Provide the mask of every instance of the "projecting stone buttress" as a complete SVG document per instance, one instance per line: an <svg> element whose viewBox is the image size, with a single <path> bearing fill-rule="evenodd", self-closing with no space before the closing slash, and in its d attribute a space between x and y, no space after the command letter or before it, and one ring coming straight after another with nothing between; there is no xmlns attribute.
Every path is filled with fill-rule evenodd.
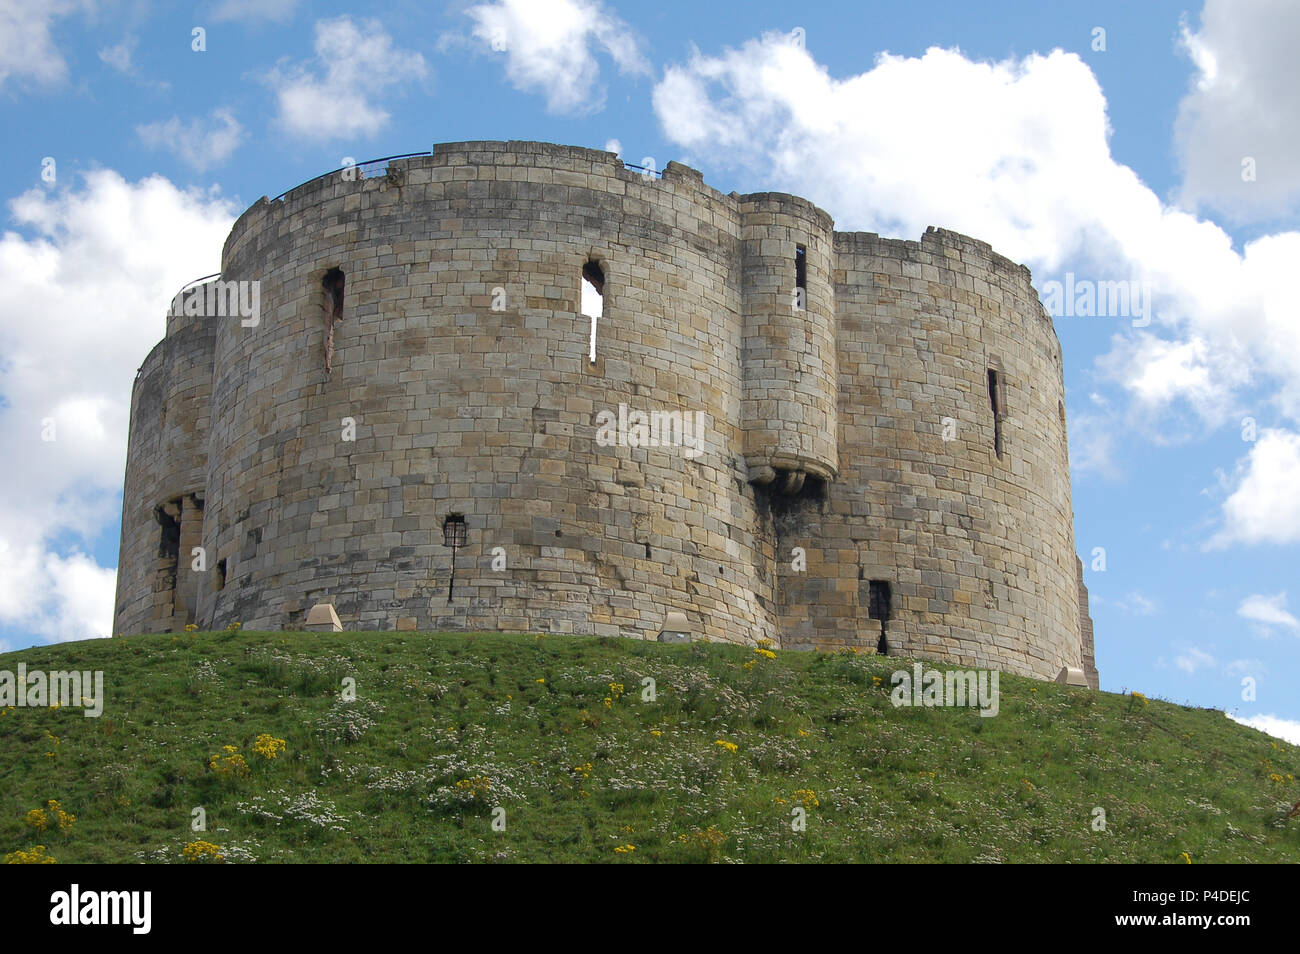
<svg viewBox="0 0 1300 954"><path fill-rule="evenodd" d="M1082 667L1096 686L1085 593L1074 550L1060 345L1026 271L975 240L932 228L917 242L835 231L829 215L787 194L721 195L690 168L671 162L661 177L629 170L612 153L525 141L439 144L430 155L390 161L383 175L329 174L246 210L223 249L221 284L258 290L259 320L221 315L170 317L165 340L147 357L133 391L115 629L124 634L241 622L246 629L301 628L314 604L331 603L345 629L477 629L659 637L674 632L748 644L765 638L784 648L849 646L1052 678L1064 667Z"/></svg>

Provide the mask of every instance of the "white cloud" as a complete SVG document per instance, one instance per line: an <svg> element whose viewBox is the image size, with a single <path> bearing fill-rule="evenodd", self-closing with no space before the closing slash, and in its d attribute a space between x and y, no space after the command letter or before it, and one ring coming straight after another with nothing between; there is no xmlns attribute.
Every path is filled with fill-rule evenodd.
<svg viewBox="0 0 1300 954"><path fill-rule="evenodd" d="M1237 613L1241 617L1261 624L1265 626L1283 626L1293 629L1300 629L1300 621L1286 609L1287 601L1286 593L1284 591L1270 597L1259 594L1253 594L1244 599L1238 608Z"/></svg>
<svg viewBox="0 0 1300 954"><path fill-rule="evenodd" d="M1175 657L1174 662L1175 666L1189 675L1194 675L1197 670L1217 665L1217 661L1214 656L1196 647L1192 647L1182 654Z"/></svg>
<svg viewBox="0 0 1300 954"><path fill-rule="evenodd" d="M1262 660L1254 658L1240 658L1231 661L1225 665L1224 670L1230 675L1257 675L1266 671L1266 667Z"/></svg>
<svg viewBox="0 0 1300 954"><path fill-rule="evenodd" d="M1206 545L1207 550L1234 544L1284 544L1300 542L1300 496L1295 492L1300 485L1300 434L1278 429L1263 429L1245 459L1238 462L1232 481L1236 486L1223 503L1223 526Z"/></svg>
<svg viewBox="0 0 1300 954"><path fill-rule="evenodd" d="M184 123L176 115L168 120L135 126L136 132L147 147L168 149L199 172L225 161L238 147L244 137L244 129L228 108L215 109L207 118L196 118Z"/></svg>
<svg viewBox="0 0 1300 954"><path fill-rule="evenodd" d="M1300 73L1295 68L1295 37L1300 34L1300 6L1286 0L1205 0L1199 31L1182 24L1182 46L1197 70L1191 88L1179 105L1176 139L1184 174L1180 198L1188 207L1206 206L1240 219L1275 216L1296 209L1300 193ZM1243 180L1243 159L1249 157L1256 163L1255 181Z"/></svg>
<svg viewBox="0 0 1300 954"><path fill-rule="evenodd" d="M111 170L97 170L73 188L30 190L9 203L10 216L22 232L8 231L0 239L0 423L0 444L19 465L0 468L0 623L21 627L52 641L107 635L111 626L114 569L98 566L84 551L92 539L119 526L121 479L124 469L131 384L137 367L163 334L168 302L183 283L218 269L222 245L237 211L228 201L195 191L183 192L159 176L130 183ZM43 420L54 419L54 441L42 441Z"/></svg>
<svg viewBox="0 0 1300 954"><path fill-rule="evenodd" d="M1158 603L1136 591L1132 591L1116 604L1123 612L1141 616L1151 616L1156 614L1159 609Z"/></svg>
<svg viewBox="0 0 1300 954"><path fill-rule="evenodd" d="M429 71L421 53L395 48L391 37L376 20L366 20L359 26L347 17L317 22L315 29L315 71L302 64L272 71L266 79L275 88L279 104L279 123L289 132L307 139L322 141L375 135L389 122L390 114L377 102L390 87L424 79Z"/></svg>
<svg viewBox="0 0 1300 954"><path fill-rule="evenodd" d="M604 148L605 151L612 152L621 157L622 153L622 144L618 139L613 138L606 141Z"/></svg>
<svg viewBox="0 0 1300 954"><path fill-rule="evenodd" d="M1069 419L1068 435L1070 466L1072 472L1092 472L1109 479L1118 479L1123 472L1116 459L1116 437L1117 429L1107 415L1080 411Z"/></svg>
<svg viewBox="0 0 1300 954"><path fill-rule="evenodd" d="M471 34L488 49L504 55L507 78L516 89L544 94L549 112L573 115L589 114L603 108L605 93L599 86L600 67L594 52L603 50L623 73L646 74L651 68L639 49L639 40L629 27L597 0L500 0L471 7L465 12L476 22Z"/></svg>
<svg viewBox="0 0 1300 954"><path fill-rule="evenodd" d="M667 137L691 152L686 160L740 168L747 188L780 189L803 195L830 211L839 229L864 229L915 240L929 224L951 228L989 242L999 252L1034 269L1040 282L1060 277L1064 266L1088 265L1093 280L1149 282L1157 316L1144 333L1115 318L1064 318L1060 321L1111 322L1117 344L1107 363L1138 405L1160 412L1182 401L1212 424L1228 419L1244 386L1271 385L1281 410L1300 421L1300 322L1294 321L1293 263L1300 259L1300 232L1264 236L1237 250L1223 228L1166 204L1128 168L1111 157L1105 97L1092 71L1077 55L1058 50L994 63L970 61L958 51L932 48L919 58L881 54L867 72L837 78L787 35L770 34L714 56L694 52L686 63L668 66L653 93L654 108Z"/></svg>
<svg viewBox="0 0 1300 954"><path fill-rule="evenodd" d="M83 7L83 3L60 0L43 0L34 3L27 0L0 0L0 86L11 77L29 77L40 83L53 83L65 79L68 71L66 62L54 43L50 32L53 21Z"/></svg>
<svg viewBox="0 0 1300 954"><path fill-rule="evenodd" d="M222 0L215 7L210 15L213 22L269 20L279 22L286 22L292 17L298 5L298 0Z"/></svg>
<svg viewBox="0 0 1300 954"><path fill-rule="evenodd" d="M1185 402L1204 422L1219 426L1235 413L1234 392L1250 383L1249 367L1245 359L1233 350L1211 345L1198 334L1182 341L1169 341L1145 332L1139 332L1130 337L1116 336L1112 343L1112 352L1099 360L1099 366L1106 375L1124 386L1146 411L1160 411L1178 402Z"/></svg>
<svg viewBox="0 0 1300 954"><path fill-rule="evenodd" d="M126 75L134 75L135 69L132 60L133 54L138 42L135 37L129 37L121 43L110 47L106 47L98 51L98 56L100 60L114 69Z"/></svg>
<svg viewBox="0 0 1300 954"><path fill-rule="evenodd" d="M1286 719L1270 714L1266 714L1249 717L1240 717L1228 714L1228 718L1295 745L1300 745L1300 721Z"/></svg>

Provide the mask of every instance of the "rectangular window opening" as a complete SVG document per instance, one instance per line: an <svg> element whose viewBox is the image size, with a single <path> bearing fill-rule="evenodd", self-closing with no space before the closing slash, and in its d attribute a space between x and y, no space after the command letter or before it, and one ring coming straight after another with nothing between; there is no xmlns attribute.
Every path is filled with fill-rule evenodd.
<svg viewBox="0 0 1300 954"><path fill-rule="evenodd" d="M179 556L181 529L181 500L177 499L155 507L155 517L160 526L160 531L155 580L155 617L161 619L170 619L177 612L177 580L179 569Z"/></svg>
<svg viewBox="0 0 1300 954"><path fill-rule="evenodd" d="M155 508L155 516L160 525L161 530L158 555L159 559L174 562L178 561L180 536L180 501L176 500Z"/></svg>
<svg viewBox="0 0 1300 954"><path fill-rule="evenodd" d="M891 591L889 582L881 580L871 580L869 584L869 618L885 621L890 618Z"/></svg>
<svg viewBox="0 0 1300 954"><path fill-rule="evenodd" d="M220 591L225 588L227 580L227 559L221 559L216 563L214 578L214 591Z"/></svg>
<svg viewBox="0 0 1300 954"><path fill-rule="evenodd" d="M591 319L589 349L589 362L594 363L596 359L595 351L598 320L603 316L603 293L605 281L605 275L598 262L588 261L582 268L581 295L581 314Z"/></svg>

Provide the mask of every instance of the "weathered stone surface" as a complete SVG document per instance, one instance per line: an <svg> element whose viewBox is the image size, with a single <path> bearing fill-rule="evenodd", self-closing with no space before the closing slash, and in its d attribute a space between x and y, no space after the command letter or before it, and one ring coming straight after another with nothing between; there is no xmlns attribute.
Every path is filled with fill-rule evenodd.
<svg viewBox="0 0 1300 954"><path fill-rule="evenodd" d="M1088 688L1097 688L1091 686L1084 670L1079 667L1063 667L1055 680L1057 683Z"/></svg>
<svg viewBox="0 0 1300 954"><path fill-rule="evenodd" d="M115 631L126 633L240 621L247 630L302 626L305 607L330 602L349 629L497 629L658 638L669 611L687 615L693 637L800 648L877 647L882 629L865 604L872 580L889 583L888 651L1051 678L1075 666L1095 685L1090 622L1074 545L1059 342L1025 270L968 237L932 228L916 242L834 231L830 217L802 198L779 194L723 195L675 162L657 179L626 169L611 153L525 141L437 145L432 156L395 161L386 177L315 179L274 202L259 200L238 219L223 250L223 280L260 281L261 322L250 328L235 318L177 318L144 364L133 393ZM598 261L605 283L594 364L588 357L591 320L579 314L582 266ZM330 372L324 369L324 274L338 267L347 279ZM164 558L156 509L179 502L180 544L203 546L207 569L193 573L188 549ZM442 530L448 516L463 514L469 538L453 559ZM996 370L1002 455L995 452L989 371ZM640 413L650 435L676 435L668 447L634 438ZM796 249L802 245L805 286L796 294Z"/></svg>
<svg viewBox="0 0 1300 954"><path fill-rule="evenodd" d="M326 603L316 603L309 611L304 628L310 632L340 632L343 628L336 611L332 604Z"/></svg>

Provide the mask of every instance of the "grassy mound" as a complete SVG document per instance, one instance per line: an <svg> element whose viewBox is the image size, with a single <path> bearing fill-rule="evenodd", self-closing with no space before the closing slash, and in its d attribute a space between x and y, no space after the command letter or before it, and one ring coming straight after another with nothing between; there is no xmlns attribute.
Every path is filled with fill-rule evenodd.
<svg viewBox="0 0 1300 954"><path fill-rule="evenodd" d="M1300 862L1300 817L1287 817L1300 795L1298 749L1206 710L1001 676L998 715L986 719L974 708L894 707L889 674L912 661L853 654L774 653L720 644L667 645L631 640L546 635L222 632L83 641L0 655L0 670L103 670L105 691L103 716L87 719L80 708L8 708L0 716L0 852L16 860L42 854L62 862L198 861L325 862L603 861Z"/></svg>

